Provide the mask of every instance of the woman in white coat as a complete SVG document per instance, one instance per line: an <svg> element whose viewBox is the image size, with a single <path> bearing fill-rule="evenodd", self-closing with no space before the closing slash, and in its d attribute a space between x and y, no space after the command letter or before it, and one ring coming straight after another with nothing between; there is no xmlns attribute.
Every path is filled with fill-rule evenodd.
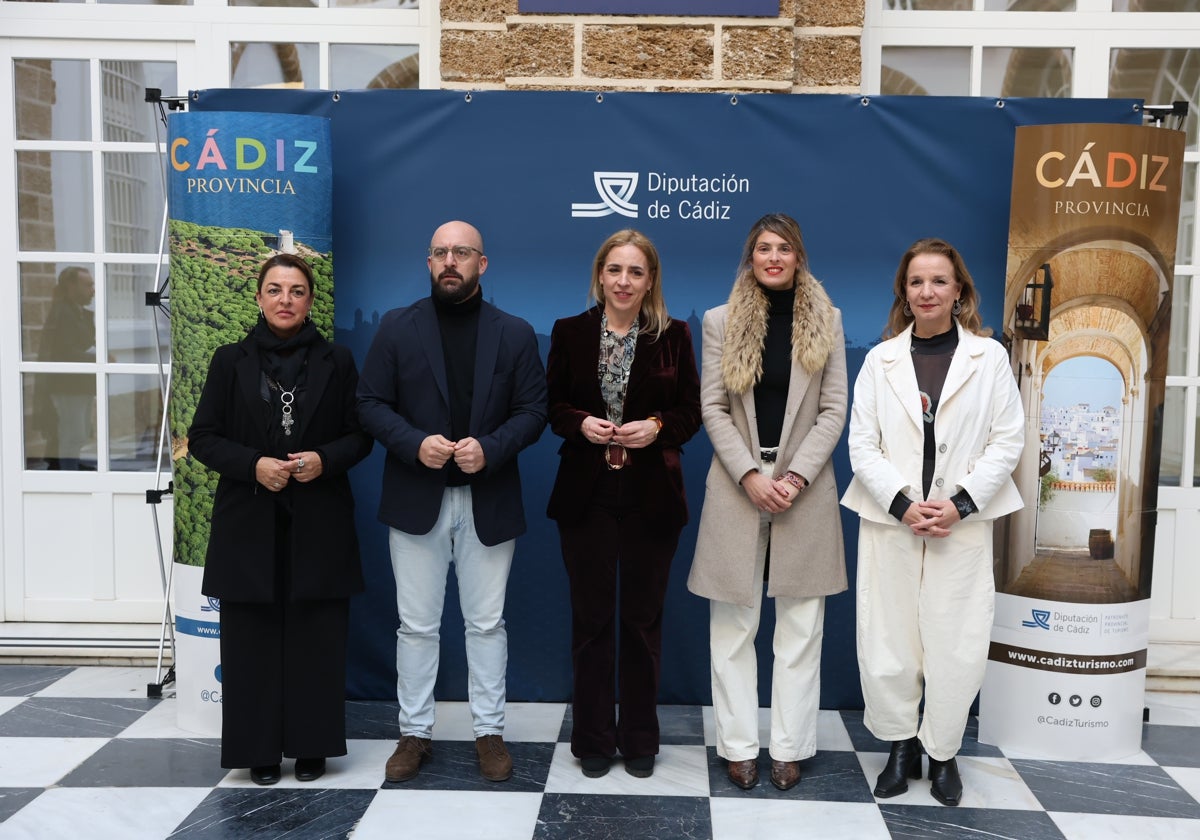
<svg viewBox="0 0 1200 840"><path fill-rule="evenodd" d="M947 806L961 801L962 785L956 761L971 705L983 681L993 613L992 523L1023 505L1011 476L1024 444L1023 411L1006 352L981 324L976 288L958 251L940 239L921 239L905 252L895 276L894 296L883 341L869 352L854 386L848 449L854 476L842 502L861 516L857 587L857 642L866 726L877 738L892 742L890 756L873 792L882 799L907 791L909 778L921 778L921 748L930 756L931 796ZM917 727L923 693L924 715Z"/></svg>
<svg viewBox="0 0 1200 840"><path fill-rule="evenodd" d="M770 214L757 221L748 235L729 303L704 315L700 410L714 449L688 588L710 601L711 678L718 754L727 760L729 781L746 790L757 785L759 751L757 662L755 644L764 589L775 601L776 618L771 698L770 780L781 791L793 787L800 779L799 761L815 754L825 596L846 590L847 584L835 478L830 456L845 426L848 386L841 315L810 271L798 224L785 214Z"/></svg>

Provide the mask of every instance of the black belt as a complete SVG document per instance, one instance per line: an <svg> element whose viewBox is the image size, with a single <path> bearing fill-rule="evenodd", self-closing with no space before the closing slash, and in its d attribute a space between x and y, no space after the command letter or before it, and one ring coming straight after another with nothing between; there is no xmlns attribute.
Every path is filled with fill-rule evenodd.
<svg viewBox="0 0 1200 840"><path fill-rule="evenodd" d="M764 463L775 463L777 456L777 448L772 448L770 449L760 449L760 461Z"/></svg>

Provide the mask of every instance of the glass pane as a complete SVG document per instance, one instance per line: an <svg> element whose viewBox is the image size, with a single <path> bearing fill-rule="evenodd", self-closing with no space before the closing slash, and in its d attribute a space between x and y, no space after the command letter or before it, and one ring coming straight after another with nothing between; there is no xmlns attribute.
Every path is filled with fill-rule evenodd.
<svg viewBox="0 0 1200 840"><path fill-rule="evenodd" d="M289 44L235 42L230 45L231 86L235 88L276 87L317 88L319 79L317 45L309 43Z"/></svg>
<svg viewBox="0 0 1200 840"><path fill-rule="evenodd" d="M1113 0L1112 10L1119 12L1189 12L1200 11L1200 2L1196 0Z"/></svg>
<svg viewBox="0 0 1200 840"><path fill-rule="evenodd" d="M165 207L162 174L163 159L155 152L141 153L107 153L103 155L105 171L105 233L107 250L120 253L159 253Z"/></svg>
<svg viewBox="0 0 1200 840"><path fill-rule="evenodd" d="M101 61L101 73L104 140L123 142L153 142L166 133L158 119L158 107L145 101L145 88L158 88L165 95L173 95L177 89L176 66L171 62L123 61Z"/></svg>
<svg viewBox="0 0 1200 840"><path fill-rule="evenodd" d="M1076 6L1075 0L985 0L984 11L1076 11Z"/></svg>
<svg viewBox="0 0 1200 840"><path fill-rule="evenodd" d="M1196 149L1198 116L1200 109L1200 49L1117 49L1110 52L1109 96L1115 98L1141 98L1148 105L1168 105L1180 100L1189 102L1189 113L1183 124L1187 137L1187 149ZM1173 129L1176 125L1176 117L1171 117L1164 123Z"/></svg>
<svg viewBox="0 0 1200 840"><path fill-rule="evenodd" d="M1193 278L1186 276L1176 276L1172 293L1167 375L1172 376L1186 376L1187 349L1189 344L1189 334L1190 310L1193 297Z"/></svg>
<svg viewBox="0 0 1200 840"><path fill-rule="evenodd" d="M1159 485L1177 487L1181 485L1185 428L1186 387L1166 387L1163 411Z"/></svg>
<svg viewBox="0 0 1200 840"><path fill-rule="evenodd" d="M1179 265L1188 265L1194 263L1195 253L1195 241L1197 213L1196 197L1197 163L1185 163L1183 170L1182 192L1176 256L1175 262Z"/></svg>
<svg viewBox="0 0 1200 840"><path fill-rule="evenodd" d="M29 361L56 362L95 362L95 349L94 279L90 267L76 265L39 263L22 263L20 269L22 359Z"/></svg>
<svg viewBox="0 0 1200 840"><path fill-rule="evenodd" d="M948 47L923 48L919 47L884 47L882 53L881 95L968 95L970 90L970 48Z"/></svg>
<svg viewBox="0 0 1200 840"><path fill-rule="evenodd" d="M170 362L169 346L170 330L169 319L162 307L146 305L146 293L158 290L167 271L155 272L155 265L135 264L113 264L105 267L106 289L105 305L107 317L106 347L110 360L117 362L147 363Z"/></svg>
<svg viewBox="0 0 1200 840"><path fill-rule="evenodd" d="M192 5L194 0L94 0L98 3L140 5ZM71 0L72 3L78 0Z"/></svg>
<svg viewBox="0 0 1200 840"><path fill-rule="evenodd" d="M79 152L17 151L16 156L20 249L25 250L62 251L91 251L93 242L92 171L91 155Z"/></svg>
<svg viewBox="0 0 1200 840"><path fill-rule="evenodd" d="M157 374L113 374L108 377L109 456L109 468L114 471L154 471L156 453L162 448L164 464L170 447L158 447L162 418L161 380Z"/></svg>
<svg viewBox="0 0 1200 840"><path fill-rule="evenodd" d="M416 9L420 8L418 0L370 0L370 2L363 2L363 0L329 0L330 7L350 7Z"/></svg>
<svg viewBox="0 0 1200 840"><path fill-rule="evenodd" d="M937 10L948 11L971 10L972 6L972 0L883 0L883 9L888 10L933 11Z"/></svg>
<svg viewBox="0 0 1200 840"><path fill-rule="evenodd" d="M1070 97L1071 91L1073 50L1052 48L984 48L982 59L981 95L995 97Z"/></svg>
<svg viewBox="0 0 1200 840"><path fill-rule="evenodd" d="M393 88L414 89L419 87L419 71L418 50L416 46L398 45L365 45L331 44L329 52L330 58L330 87L337 90L345 90L375 88Z"/></svg>
<svg viewBox="0 0 1200 840"><path fill-rule="evenodd" d="M14 76L16 131L18 140L90 140L90 93L88 81L88 60L15 59L13 63Z"/></svg>
<svg viewBox="0 0 1200 840"><path fill-rule="evenodd" d="M91 374L45 373L27 373L23 375L25 464L27 469L52 470L96 470L95 431L96 427L95 410L96 376Z"/></svg>

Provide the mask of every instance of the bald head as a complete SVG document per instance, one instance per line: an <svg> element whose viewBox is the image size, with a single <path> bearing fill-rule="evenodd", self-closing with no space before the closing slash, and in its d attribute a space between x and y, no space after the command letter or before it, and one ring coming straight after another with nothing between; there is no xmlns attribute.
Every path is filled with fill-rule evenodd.
<svg viewBox="0 0 1200 840"><path fill-rule="evenodd" d="M427 259L431 279L432 293L443 302L458 303L468 299L479 291L478 279L487 269L487 258L483 253L482 234L473 226L463 221L451 221L440 226L434 233L430 243L430 254Z"/></svg>

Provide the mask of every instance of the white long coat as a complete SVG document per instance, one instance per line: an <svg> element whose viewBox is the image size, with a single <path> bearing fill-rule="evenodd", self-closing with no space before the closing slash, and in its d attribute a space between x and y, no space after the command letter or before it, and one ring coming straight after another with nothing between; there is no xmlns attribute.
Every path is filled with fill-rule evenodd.
<svg viewBox="0 0 1200 840"><path fill-rule="evenodd" d="M960 341L947 374L933 426L938 447L930 499L946 499L965 488L978 509L970 518L994 519L1023 507L1021 496L1011 477L1024 446L1024 412L1006 353L998 341L966 332L956 321ZM874 347L867 355L854 387L848 440L853 479L841 502L866 520L900 526L888 511L898 491L917 502L922 498L924 430L918 386L910 356L912 325L901 334Z"/></svg>

